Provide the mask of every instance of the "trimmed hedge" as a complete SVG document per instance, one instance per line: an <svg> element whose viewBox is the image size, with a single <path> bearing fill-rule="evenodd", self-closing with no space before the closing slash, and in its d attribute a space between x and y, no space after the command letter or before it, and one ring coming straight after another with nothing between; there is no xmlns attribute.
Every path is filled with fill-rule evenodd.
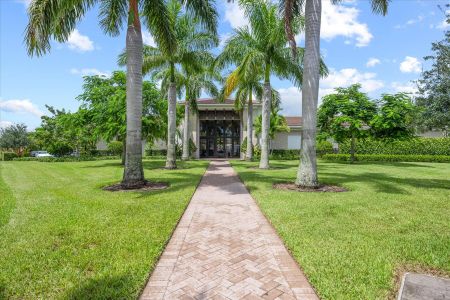
<svg viewBox="0 0 450 300"><path fill-rule="evenodd" d="M299 160L300 154L300 150L274 150L276 149L272 150L270 155L269 157L270 159L279 160Z"/></svg>
<svg viewBox="0 0 450 300"><path fill-rule="evenodd" d="M1 152L0 155L1 160L4 161L10 161L18 157L18 155L16 153L12 152Z"/></svg>
<svg viewBox="0 0 450 300"><path fill-rule="evenodd" d="M120 159L120 157L114 156L96 156L98 157L90 156L84 156L76 157L69 156L65 157L40 157L42 158L34 157L27 157L15 158L12 160L17 161L28 161L49 162L73 162L88 161L105 160L109 160Z"/></svg>
<svg viewBox="0 0 450 300"><path fill-rule="evenodd" d="M359 154L354 158L358 161L370 161L393 162L438 162L443 163L450 162L450 155L404 155L374 154ZM321 157L325 160L330 161L335 161L350 162L350 154L326 154Z"/></svg>
<svg viewBox="0 0 450 300"><path fill-rule="evenodd" d="M367 139L358 141L356 147L356 154L378 154L401 155L443 155L450 156L450 138L415 138L405 141L388 141ZM339 144L339 153L344 154L350 154L350 141L346 141Z"/></svg>

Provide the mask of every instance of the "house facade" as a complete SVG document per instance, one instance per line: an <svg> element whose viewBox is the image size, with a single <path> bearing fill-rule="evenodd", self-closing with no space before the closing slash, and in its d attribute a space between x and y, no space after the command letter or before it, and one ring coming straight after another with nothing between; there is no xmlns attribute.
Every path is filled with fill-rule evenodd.
<svg viewBox="0 0 450 300"><path fill-rule="evenodd" d="M196 158L215 158L244 157L244 153L241 152L241 145L244 139L247 135L247 126L248 110L246 108L239 112L234 109L234 100L228 99L223 102L218 102L214 99L199 99L197 102L198 112L191 111L189 117L189 136L195 144L197 148L196 154L192 155ZM277 133L274 138L270 143L271 149L300 149L302 121L301 117L286 117L290 132ZM256 120L261 114L262 110L262 106L260 102L255 101L253 105L253 120ZM253 132L252 144L256 146L260 143L259 137Z"/></svg>

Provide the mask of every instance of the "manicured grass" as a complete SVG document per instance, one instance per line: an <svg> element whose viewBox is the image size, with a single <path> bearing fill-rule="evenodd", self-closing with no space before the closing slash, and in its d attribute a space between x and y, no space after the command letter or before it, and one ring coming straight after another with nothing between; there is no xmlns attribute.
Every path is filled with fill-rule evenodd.
<svg viewBox="0 0 450 300"><path fill-rule="evenodd" d="M398 270L416 268L421 269L436 270L443 275L450 275L450 164L440 163L365 163L355 164L319 162L320 179L323 182L342 185L351 191L343 193L301 193L293 191L273 190L272 182L294 181L298 162L294 161L277 161L270 164L278 169L264 171L247 168L258 164L238 161L232 161L233 165L263 211L273 224L319 294L324 299L384 299L395 290L395 274Z"/></svg>
<svg viewBox="0 0 450 300"><path fill-rule="evenodd" d="M160 169L165 163L161 160L147 160L144 167L147 178L171 183L168 190L145 192L110 192L101 190L102 186L118 182L123 171L119 161L100 161L53 163L31 162L0 162L0 298L25 299L135 299L144 285L152 268L175 227L207 166L207 161L198 161L180 164L186 168L170 171Z"/></svg>

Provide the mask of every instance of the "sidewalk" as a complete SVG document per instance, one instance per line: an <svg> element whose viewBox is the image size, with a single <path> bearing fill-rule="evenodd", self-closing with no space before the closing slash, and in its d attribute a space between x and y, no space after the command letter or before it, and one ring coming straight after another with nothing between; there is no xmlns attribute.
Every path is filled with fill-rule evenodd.
<svg viewBox="0 0 450 300"><path fill-rule="evenodd" d="M141 299L312 299L319 299L305 277L289 254L283 244L227 161L212 161L183 216L141 295Z"/></svg>

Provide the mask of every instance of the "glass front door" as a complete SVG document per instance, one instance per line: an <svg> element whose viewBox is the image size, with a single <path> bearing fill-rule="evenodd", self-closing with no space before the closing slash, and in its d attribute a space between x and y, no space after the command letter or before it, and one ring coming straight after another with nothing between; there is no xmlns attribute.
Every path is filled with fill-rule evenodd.
<svg viewBox="0 0 450 300"><path fill-rule="evenodd" d="M239 157L240 153L240 125L238 120L200 120L200 157L219 157L223 158L234 157Z"/></svg>

